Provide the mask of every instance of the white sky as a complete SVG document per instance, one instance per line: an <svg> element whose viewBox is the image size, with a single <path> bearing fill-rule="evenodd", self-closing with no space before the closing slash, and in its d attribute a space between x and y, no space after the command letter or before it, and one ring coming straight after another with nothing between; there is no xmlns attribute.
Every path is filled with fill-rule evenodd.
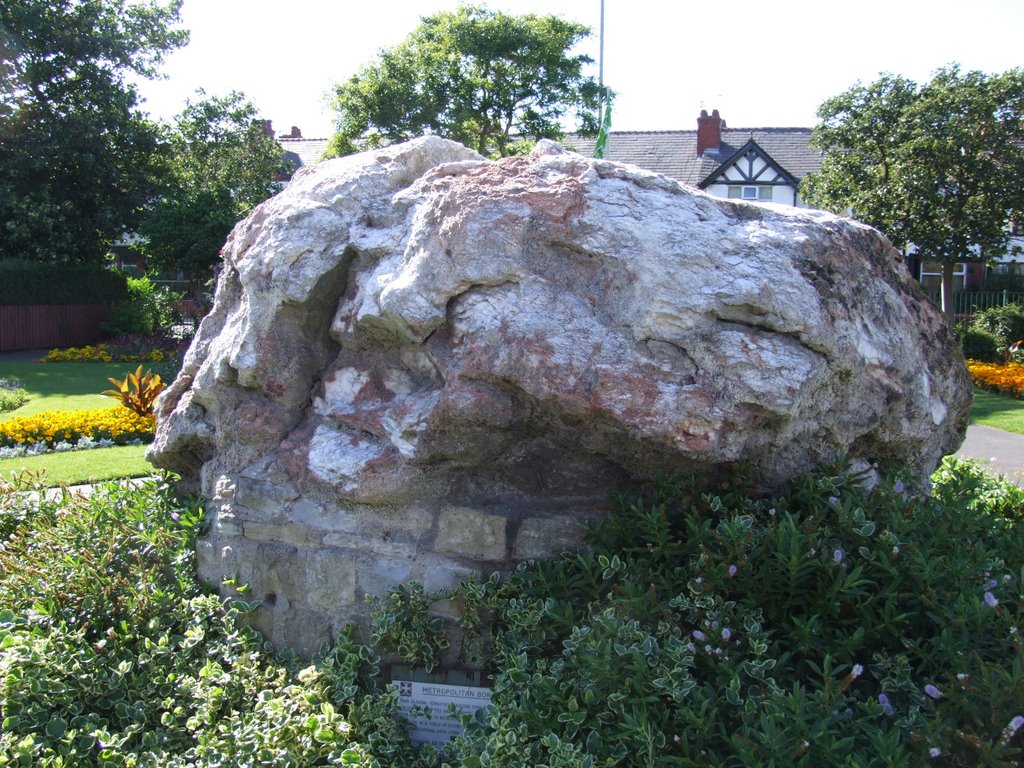
<svg viewBox="0 0 1024 768"><path fill-rule="evenodd" d="M845 0L734 0L724 3L671 0L605 0L605 82L619 93L613 111L613 130L695 129L700 108L718 108L730 127L813 126L817 105L858 81L872 82L881 71L899 74L920 82L929 79L934 70L949 63L993 73L1024 65L1024 2L1020 0ZM297 124L308 139L331 134L332 114L324 101L334 83L343 82L382 48L396 45L417 25L421 16L460 5L452 0L184 0L182 25L191 31L191 43L168 58L163 68L167 80L141 83L144 107L154 118L170 120L200 86L211 96L242 90L281 135ZM597 75L600 0L481 0L489 9L511 13L552 13L592 26L594 34L582 49L596 60L591 74Z"/></svg>

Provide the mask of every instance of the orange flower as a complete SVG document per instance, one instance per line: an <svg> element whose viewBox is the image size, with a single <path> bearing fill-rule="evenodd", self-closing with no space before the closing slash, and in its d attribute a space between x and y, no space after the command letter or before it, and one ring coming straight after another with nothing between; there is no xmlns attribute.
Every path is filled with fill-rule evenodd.
<svg viewBox="0 0 1024 768"><path fill-rule="evenodd" d="M1015 398L1024 399L1024 365L1016 363L998 364L984 363L973 360L967 360L967 368L976 386Z"/></svg>

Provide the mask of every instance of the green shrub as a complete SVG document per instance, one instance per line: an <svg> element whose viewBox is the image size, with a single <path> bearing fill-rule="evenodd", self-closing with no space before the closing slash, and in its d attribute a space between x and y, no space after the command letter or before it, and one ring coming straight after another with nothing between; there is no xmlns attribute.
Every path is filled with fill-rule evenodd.
<svg viewBox="0 0 1024 768"><path fill-rule="evenodd" d="M375 654L345 636L313 666L273 652L240 616L251 607L241 603L226 604L200 587L195 577L195 536L202 524L202 508L175 504L166 486L152 481L138 488L100 486L91 499L24 494L31 482L0 480L0 670L0 763L51 768L78 766L306 766L321 765L378 766L364 744L376 744L380 754L403 765L416 766L417 759L395 716L394 698L375 689L380 676Z"/></svg>
<svg viewBox="0 0 1024 768"><path fill-rule="evenodd" d="M615 513L594 530L594 553L529 564L508 578L461 588L468 605L481 607L495 683L491 708L456 747L462 765L703 765L872 766L925 764L938 753L944 765L1019 765L1024 735L1011 727L1024 712L1024 654L1020 629L1024 618L1024 538L1021 534L1024 491L989 477L970 464L946 460L931 498L914 498L898 483L864 492L843 475L806 478L776 499L752 499L735 489L708 493L689 485L668 482L620 501Z"/></svg>
<svg viewBox="0 0 1024 768"><path fill-rule="evenodd" d="M1013 304L991 308L976 314L971 323L972 329L988 332L999 339L1000 352L1002 353L1017 341L1024 339L1024 306Z"/></svg>
<svg viewBox="0 0 1024 768"><path fill-rule="evenodd" d="M946 459L929 495L914 495L898 481L863 490L842 471L802 479L774 499L750 496L740 481L711 491L669 480L617 499L613 513L592 530L592 552L525 564L507 577L463 584L451 594L427 595L411 584L374 606L375 637L421 662L437 659L448 642L428 608L433 599L461 607L462 656L481 663L494 679L492 704L464 721L466 732L445 754L411 748L383 682L377 652L354 642L351 631L309 665L271 651L241 618L251 606L206 595L194 579L194 544L203 514L196 505L181 506L156 482L135 490L100 488L91 501L19 495L23 487L0 482L0 763L53 767L77 765L228 766L336 764L403 768L549 766L1014 766L1024 758L1024 535L1024 490L988 475L974 463Z"/></svg>
<svg viewBox="0 0 1024 768"><path fill-rule="evenodd" d="M988 331L973 327L958 327L956 333L965 358L990 363L1000 363L1004 360L1002 339Z"/></svg>
<svg viewBox="0 0 1024 768"><path fill-rule="evenodd" d="M173 305L180 299L179 295L165 288L157 288L146 276L136 278L126 276L127 292L127 299L114 307L107 321L103 326L103 330L111 335L152 334L158 329L168 326L173 320Z"/></svg>
<svg viewBox="0 0 1024 768"><path fill-rule="evenodd" d="M127 292L124 276L98 265L7 260L0 260L0 305L23 305L114 304L125 300Z"/></svg>
<svg viewBox="0 0 1024 768"><path fill-rule="evenodd" d="M29 393L21 386L21 382L15 379L8 379L0 378L0 413L13 410L19 407L29 400Z"/></svg>

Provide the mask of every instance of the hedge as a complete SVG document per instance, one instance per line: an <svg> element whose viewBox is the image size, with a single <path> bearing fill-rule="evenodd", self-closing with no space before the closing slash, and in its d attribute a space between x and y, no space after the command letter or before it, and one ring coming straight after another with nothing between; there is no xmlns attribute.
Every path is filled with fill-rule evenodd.
<svg viewBox="0 0 1024 768"><path fill-rule="evenodd" d="M20 260L0 260L0 305L53 305L98 304L109 305L124 301L127 297L126 279L123 275L96 264L37 262Z"/></svg>

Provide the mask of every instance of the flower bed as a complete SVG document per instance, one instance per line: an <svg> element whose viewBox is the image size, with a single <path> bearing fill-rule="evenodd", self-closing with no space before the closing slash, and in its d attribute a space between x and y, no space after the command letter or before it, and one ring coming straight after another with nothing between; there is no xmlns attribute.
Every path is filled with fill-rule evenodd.
<svg viewBox="0 0 1024 768"><path fill-rule="evenodd" d="M153 437L155 421L152 416L142 416L127 408L118 406L109 409L47 412L0 422L0 458L9 458L42 453L53 450L60 451L123 445L150 441Z"/></svg>
<svg viewBox="0 0 1024 768"><path fill-rule="evenodd" d="M1002 395L1020 399L1024 399L1024 365L1017 363L997 364L968 360L967 367L975 385Z"/></svg>
<svg viewBox="0 0 1024 768"><path fill-rule="evenodd" d="M43 358L43 362L160 362L174 356L160 349L138 352L125 352L105 345L74 347L63 349L53 349Z"/></svg>

